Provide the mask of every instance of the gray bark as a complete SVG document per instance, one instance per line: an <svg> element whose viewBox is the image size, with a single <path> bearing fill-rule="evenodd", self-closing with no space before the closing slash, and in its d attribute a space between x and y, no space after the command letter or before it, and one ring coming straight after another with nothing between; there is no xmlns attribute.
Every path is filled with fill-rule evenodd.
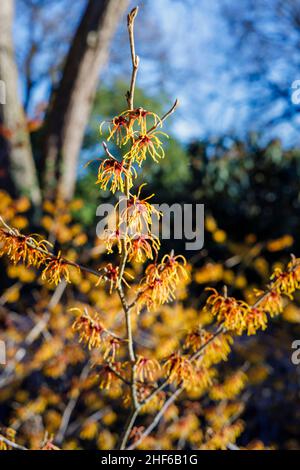
<svg viewBox="0 0 300 470"><path fill-rule="evenodd" d="M14 0L1 0L0 11L0 75L2 96L0 102L1 147L0 154L0 162L2 177L4 171L6 183L10 180L14 186L15 194L25 194L29 196L34 205L38 205L41 199L36 170L31 148L30 140L23 108L20 99L18 89L18 73L16 63L12 34L12 30L14 11Z"/></svg>
<svg viewBox="0 0 300 470"><path fill-rule="evenodd" d="M66 59L61 81L53 95L48 114L46 118L45 144L43 158L45 166L44 172L45 176L45 184L53 190L58 183L59 195L67 200L71 199L75 188L78 156L82 143L85 129L91 109L98 82L99 75L107 59L109 45L118 23L128 4L128 0L89 0Z"/></svg>

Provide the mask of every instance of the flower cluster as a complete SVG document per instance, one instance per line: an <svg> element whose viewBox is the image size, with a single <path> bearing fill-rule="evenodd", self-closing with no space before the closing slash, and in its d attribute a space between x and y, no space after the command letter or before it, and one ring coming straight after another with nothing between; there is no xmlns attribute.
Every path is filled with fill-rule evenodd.
<svg viewBox="0 0 300 470"><path fill-rule="evenodd" d="M109 151L105 142L103 146L108 157L101 162L98 171L98 177L96 182L103 190L109 188L113 194L117 191L124 192L124 197L120 198L116 208L119 212L117 227L113 230L107 229L104 234L104 238L107 251L111 254L113 245L117 244L119 253L126 253L126 258L130 261L135 261L142 263L148 259L153 260L160 247L160 240L151 232L154 216L158 221L161 214L149 201L153 195L141 199L141 190L144 184L140 186L136 194L131 194L130 191L133 185L133 180L137 175L135 164L141 166L148 155L156 162L164 156L163 144L160 135L169 136L156 129L162 126L162 121L159 116L151 111L139 107L126 110L113 118L108 124L109 133L107 140L114 140L119 147L130 145L129 149L119 162ZM100 133L102 133L104 122L100 125Z"/></svg>
<svg viewBox="0 0 300 470"><path fill-rule="evenodd" d="M246 326L246 317L248 310L248 305L243 301L237 300L234 298L219 294L214 288L207 289L213 292L212 293L207 300L205 307L212 315L216 317L218 322L223 325L226 330L233 331L238 334L242 334Z"/></svg>
<svg viewBox="0 0 300 470"><path fill-rule="evenodd" d="M140 107L135 109L129 109L122 112L119 116L115 116L109 123L109 134L107 140L109 141L113 139L119 147L126 145L128 141L132 141L132 146L126 157L131 160L136 161L140 164L146 157L147 149L155 161L156 147L158 152L163 152L162 145L157 136L158 132L154 130L159 126L162 126L162 122L157 114L146 110ZM103 125L107 122L105 121L100 124L100 133L102 134Z"/></svg>
<svg viewBox="0 0 300 470"><path fill-rule="evenodd" d="M145 275L141 282L137 302L137 310L140 311L143 307L147 307L148 310L155 309L159 306L174 299L176 288L182 276L187 278L187 273L185 268L186 262L185 258L181 255L176 256L172 253L169 255L165 255L162 259L161 263L157 263L151 264L146 268Z"/></svg>
<svg viewBox="0 0 300 470"><path fill-rule="evenodd" d="M283 300L281 294L275 291L276 290L271 290L266 292L258 290L255 290L255 294L257 298L258 297L261 310L262 309L266 312L272 317L273 317L277 315L283 311Z"/></svg>
<svg viewBox="0 0 300 470"><path fill-rule="evenodd" d="M6 254L12 263L16 265L21 262L28 267L35 266L33 267L42 268L42 279L57 285L63 278L66 282L70 282L70 278L68 266L70 264L62 257L60 252L57 256L52 255L48 250L48 247L52 245L47 241L32 235L28 236L21 234L18 230L8 227L6 228L0 228L0 256Z"/></svg>
<svg viewBox="0 0 300 470"><path fill-rule="evenodd" d="M253 306L249 305L245 302L219 293L213 288L208 288L212 293L206 301L205 310L209 312L216 317L219 324L222 324L225 330L231 331L239 335L246 331L248 335L253 335L260 329L264 330L267 326L268 318L268 314L272 317L282 312L282 295L292 298L294 291L300 288L300 260L293 257L289 263L286 270L276 267L270 279L271 281L266 292L260 291L255 291L256 295L258 299Z"/></svg>
<svg viewBox="0 0 300 470"><path fill-rule="evenodd" d="M18 230L8 227L10 228L0 228L0 256L6 254L12 263L16 265L20 262L24 263L28 267L32 266L39 267L46 262L48 254L48 247L50 244L44 240L39 240L35 237L22 235Z"/></svg>
<svg viewBox="0 0 300 470"><path fill-rule="evenodd" d="M153 260L153 255L157 255L160 247L160 242L158 238L154 235L145 235L141 234L136 236L128 241L126 245L128 252L128 260L131 261L133 260L137 262L143 263L147 259Z"/></svg>
<svg viewBox="0 0 300 470"><path fill-rule="evenodd" d="M105 327L101 324L100 319L98 314L91 315L87 310L82 311L76 308L79 314L73 324L73 328L79 335L80 339L79 341L87 344L89 349L96 348L100 347L103 341L102 334L106 332Z"/></svg>
<svg viewBox="0 0 300 470"><path fill-rule="evenodd" d="M233 342L233 338L229 334L223 333L215 337L213 334L202 328L196 328L188 334L185 340L185 349L190 349L194 353L203 350L202 364L206 366L212 365L217 363L221 361L226 361L231 351L231 346Z"/></svg>
<svg viewBox="0 0 300 470"><path fill-rule="evenodd" d="M87 344L89 349L103 347L104 351L104 359L109 359L115 362L116 353L120 346L122 340L119 338L111 334L101 323L99 314L95 313L91 314L86 309L83 311L77 308L71 309L80 313L73 324L73 330L79 334L79 341Z"/></svg>
<svg viewBox="0 0 300 470"><path fill-rule="evenodd" d="M293 298L293 294L296 290L300 288L300 260L293 257L289 263L286 270L284 272L280 267L276 267L272 276L271 275L272 287L272 291L278 294L282 294L287 296L292 299Z"/></svg>
<svg viewBox="0 0 300 470"><path fill-rule="evenodd" d="M193 366L187 356L180 355L179 353L172 353L166 360L164 367L164 371L166 372L169 381L177 385L189 385L193 383L194 375L194 370Z"/></svg>
<svg viewBox="0 0 300 470"><path fill-rule="evenodd" d="M254 335L259 328L263 330L266 328L268 319L266 311L262 307L249 306L246 302L219 294L215 289L210 288L209 290L214 291L207 300L205 308L214 316L216 316L218 322L223 325L224 329L235 333L239 335L246 331L248 335Z"/></svg>

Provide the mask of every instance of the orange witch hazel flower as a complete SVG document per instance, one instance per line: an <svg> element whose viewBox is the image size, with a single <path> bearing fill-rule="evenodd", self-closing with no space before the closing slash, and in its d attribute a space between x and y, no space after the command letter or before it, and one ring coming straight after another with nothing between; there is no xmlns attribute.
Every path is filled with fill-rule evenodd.
<svg viewBox="0 0 300 470"><path fill-rule="evenodd" d="M268 320L266 312L261 308L255 307L250 307L248 311L247 312L245 322L246 320L246 327L247 333L248 335L252 335L256 333L256 331L260 329L264 330L266 329Z"/></svg>
<svg viewBox="0 0 300 470"><path fill-rule="evenodd" d="M140 167L144 160L146 160L148 153L157 164L159 160L164 158L165 154L162 141L160 140L159 136L162 135L168 138L167 134L161 131L154 131L150 133L142 133L138 135L135 139L134 143L131 148L124 157L125 159L130 161L137 162Z"/></svg>
<svg viewBox="0 0 300 470"><path fill-rule="evenodd" d="M233 339L231 335L224 333L214 338L213 334L199 327L190 332L186 337L184 345L185 349L190 349L194 353L201 349L205 349L201 358L201 363L207 365L215 364L222 360L226 361L231 351L231 344L233 343Z"/></svg>
<svg viewBox="0 0 300 470"><path fill-rule="evenodd" d="M139 293L137 303L137 310L140 311L145 305L150 310L175 299L175 291L177 286L180 281L180 275L187 276L184 266L186 265L186 260L182 255L174 256L173 252L171 255L165 255L161 263L155 263L151 264L146 268L145 275L140 284ZM178 261L181 260L182 264Z"/></svg>
<svg viewBox="0 0 300 470"><path fill-rule="evenodd" d="M212 313L213 316L216 316L219 323L223 324L224 328L230 331L234 331L238 334L242 334L245 327L245 314L248 310L248 305L244 301L238 300L232 297L226 297L218 293L215 289L211 288L207 288L206 291L212 291L212 293L209 297L206 302L205 309Z"/></svg>
<svg viewBox="0 0 300 470"><path fill-rule="evenodd" d="M283 311L283 306L282 297L279 293L274 290L270 290L270 291L266 293L263 291L259 290L255 290L255 295L260 298L261 298L260 302L260 306L264 311L268 312L271 317L273 317L277 315Z"/></svg>
<svg viewBox="0 0 300 470"><path fill-rule="evenodd" d="M114 336L108 336L108 338L106 338L105 345L105 352L103 358L106 360L110 359L111 361L115 361L116 355L121 345L121 340L118 338Z"/></svg>
<svg viewBox="0 0 300 470"><path fill-rule="evenodd" d="M42 272L42 280L47 280L47 281L56 285L63 279L70 284L71 281L67 262L61 257L61 252L59 252L57 256L52 258L45 259L46 266Z"/></svg>
<svg viewBox="0 0 300 470"><path fill-rule="evenodd" d="M144 282L141 285L136 305L138 312L145 306L149 311L157 308L164 303L169 302L175 299L174 285L170 283L168 279L159 277L154 279L151 283Z"/></svg>
<svg viewBox="0 0 300 470"><path fill-rule="evenodd" d="M243 301L234 298L221 295L214 288L205 289L213 292L207 300L204 308L216 316L219 323L223 326L225 330L232 331L239 335L246 331L248 335L252 335L256 333L258 329L265 329L268 321L267 312L264 307L268 304L263 302L263 300L267 303L267 294L262 301L261 305L257 306L256 305L250 306Z"/></svg>
<svg viewBox="0 0 300 470"><path fill-rule="evenodd" d="M129 230L132 234L141 233L148 233L152 224L152 217L155 216L159 219L161 214L155 207L147 201L155 195L153 194L149 196L144 199L140 199L140 194L142 189L145 183L139 187L137 195L131 195L129 199L121 198L117 206L118 207L121 202L124 201L126 202L126 207L120 211L120 225L124 224Z"/></svg>
<svg viewBox="0 0 300 470"><path fill-rule="evenodd" d="M113 252L113 246L117 244L118 251L120 255L122 251L122 239L126 239L127 238L124 233L122 235L119 229L114 230L110 229L106 229L100 237L104 240L107 252L109 254Z"/></svg>
<svg viewBox="0 0 300 470"><path fill-rule="evenodd" d="M6 228L0 228L0 256L6 254L14 265L22 261L27 267L34 266L38 268L45 262L49 253L47 247L52 245L46 240L39 240L32 235L28 236L22 235L19 231L8 226L2 221Z"/></svg>
<svg viewBox="0 0 300 470"><path fill-rule="evenodd" d="M126 144L131 135L130 128L130 122L124 115L120 115L113 118L112 121L109 121L109 135L107 139L109 141L115 137L116 144L119 146ZM107 121L103 121L100 126L100 134L102 134L102 129L104 125Z"/></svg>
<svg viewBox="0 0 300 470"><path fill-rule="evenodd" d="M127 119L129 123L129 127L132 129L134 124L137 123L140 128L142 133L146 133L147 131L147 118L150 119L152 118L152 124L151 122L152 127L162 126L162 122L160 118L156 113L146 110L141 107L135 109L131 110L127 110L122 113L121 116L127 118Z"/></svg>
<svg viewBox="0 0 300 470"><path fill-rule="evenodd" d="M128 259L129 261L133 260L137 262L144 262L146 258L153 259L153 251L157 256L160 246L160 242L158 238L154 235L138 235L132 239L129 239L127 246L128 254Z"/></svg>
<svg viewBox="0 0 300 470"><path fill-rule="evenodd" d="M104 389L109 390L113 384L114 385L121 380L116 376L116 375L114 371L121 373L121 364L118 362L113 362L115 363L111 363L103 365L100 370L98 376L100 383L99 382L100 389ZM113 366L114 372L112 369Z"/></svg>
<svg viewBox="0 0 300 470"><path fill-rule="evenodd" d="M99 314L93 314L93 317L86 309L82 311L78 308L74 308L70 311L78 311L80 314L73 323L72 327L74 331L78 332L80 338L80 342L83 342L87 344L89 349L96 348L100 347L103 341L102 335L106 331L100 320Z"/></svg>
<svg viewBox="0 0 300 470"><path fill-rule="evenodd" d="M109 290L110 294L112 293L113 289L117 287L120 281L119 280L119 273L120 271L119 266L113 266L112 263L108 263L105 268L102 268L102 274L100 275L96 285L100 285L98 284L103 280L109 283ZM121 282L123 282L126 286L130 288L130 286L123 275ZM128 273L124 271L124 275L125 274L132 279L134 277Z"/></svg>
<svg viewBox="0 0 300 470"><path fill-rule="evenodd" d="M118 190L124 192L125 188L125 179L130 189L133 185L132 178L137 176L136 170L131 165L130 169L125 167L124 161L120 162L114 158L106 158L100 165L98 171L98 176L96 184L100 184L101 189L106 190L109 183L110 183L110 190L113 194Z"/></svg>
<svg viewBox="0 0 300 470"><path fill-rule="evenodd" d="M182 255L174 255L174 252L171 252L171 255L167 254L163 257L160 265L160 269L163 277L168 277L178 283L180 279L180 275L183 275L184 279L185 278L189 277L185 268L187 263L185 257Z"/></svg>
<svg viewBox="0 0 300 470"><path fill-rule="evenodd" d="M168 376L168 380L178 385L182 384L190 384L193 382L194 372L193 366L187 357L179 354L180 353L172 353L167 359L163 367Z"/></svg>
<svg viewBox="0 0 300 470"><path fill-rule="evenodd" d="M293 294L296 290L300 288L300 263L299 259L298 259L293 256L292 259L288 265L286 271L284 271L280 268L276 267L271 277L272 285L272 289L279 294L283 294L292 299L293 298Z"/></svg>
<svg viewBox="0 0 300 470"><path fill-rule="evenodd" d="M155 378L160 369L160 366L157 360L153 359L149 359L141 356L139 356L137 360L136 367L136 375L138 380L142 382L147 381L147 380L151 381L155 380Z"/></svg>
<svg viewBox="0 0 300 470"><path fill-rule="evenodd" d="M138 108L126 110L119 115L114 117L111 121L108 122L109 126L109 135L107 139L108 141L114 139L117 145L121 147L121 146L126 144L130 138L133 138L134 132L134 127L136 123L139 127L140 130L144 135L147 131L148 124L147 120L152 119L151 128L155 128L162 125L162 123L158 115L153 112L145 110L141 107ZM100 134L102 134L102 130L104 125L107 121L103 121L100 126Z"/></svg>

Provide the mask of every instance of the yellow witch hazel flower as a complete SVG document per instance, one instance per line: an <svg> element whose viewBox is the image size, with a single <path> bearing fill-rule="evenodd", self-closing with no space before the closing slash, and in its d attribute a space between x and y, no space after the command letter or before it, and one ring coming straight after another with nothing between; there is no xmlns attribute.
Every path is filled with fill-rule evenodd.
<svg viewBox="0 0 300 470"><path fill-rule="evenodd" d="M159 126L162 126L162 122L159 116L155 113L151 111L146 110L141 107L131 110L130 109L123 112L121 115L127 119L129 123L129 127L131 130L136 122L139 127L142 133L147 133L147 119L152 119L151 128L149 131L153 130Z"/></svg>
<svg viewBox="0 0 300 470"><path fill-rule="evenodd" d="M125 116L120 115L113 118L112 121L109 121L109 135L107 139L109 142L111 139L115 139L117 146L121 146L127 143L127 142L130 137L129 124L129 120L127 120ZM100 135L102 134L102 130L104 125L108 121L103 121L100 126Z"/></svg>
<svg viewBox="0 0 300 470"><path fill-rule="evenodd" d="M159 160L164 158L165 154L162 141L160 140L159 136L162 135L168 138L167 134L161 131L153 131L153 132L137 134L137 136L134 136L134 142L130 150L125 154L124 159L133 162L137 162L139 166L146 160L148 153L157 164Z"/></svg>
<svg viewBox="0 0 300 470"><path fill-rule="evenodd" d="M59 252L57 257L50 258L48 262L46 259L46 266L42 272L42 280L46 280L50 283L54 283L56 286L63 278L67 283L71 283L68 265L65 260L61 257L61 253Z"/></svg>
<svg viewBox="0 0 300 470"><path fill-rule="evenodd" d="M120 199L116 207L118 207L123 201L126 203L126 207L120 211L120 225L124 224L128 228L128 232L133 234L140 233L149 233L151 228L152 222L152 217L155 216L158 220L161 216L161 213L151 204L147 201L155 195L153 194L143 199L140 198L140 194L142 189L145 185L145 183L140 186L136 195L130 195L129 200L125 197Z"/></svg>
<svg viewBox="0 0 300 470"><path fill-rule="evenodd" d="M83 342L87 344L89 349L100 347L103 341L103 335L106 331L100 320L99 314L91 314L86 310L82 311L78 308L73 308L71 310L80 312L73 324L72 327L74 331L78 332L80 338L80 342Z"/></svg>
<svg viewBox="0 0 300 470"><path fill-rule="evenodd" d="M148 234L150 235L146 235L140 234L142 235L137 235L131 239L129 239L127 243L128 255L128 260L131 261L133 260L137 262L143 262L147 259L153 259L153 252L156 256L160 247L160 242L158 238L154 235Z"/></svg>
<svg viewBox="0 0 300 470"><path fill-rule="evenodd" d="M160 369L160 365L156 359L151 359L140 356L139 356L137 361L136 368L136 372L138 380L142 382L149 380L149 381L153 381L157 375Z"/></svg>
<svg viewBox="0 0 300 470"><path fill-rule="evenodd" d="M175 256L173 252L169 255L165 255L160 263L153 263L148 266L145 271L145 275L140 284L138 299L136 305L138 313L145 307L149 310L158 308L158 306L175 299L176 295L175 294L176 288L183 277L188 276L185 269L186 261L182 255Z"/></svg>
<svg viewBox="0 0 300 470"><path fill-rule="evenodd" d="M0 228L0 256L7 255L11 262L15 265L21 262L25 264L28 267L32 266L39 267L44 263L48 255L48 246L52 246L48 241L41 239L37 236L31 235L26 236L22 234L16 229L8 226L1 220L5 228Z"/></svg>
<svg viewBox="0 0 300 470"><path fill-rule="evenodd" d="M113 194L118 190L124 192L125 190L125 179L130 189L133 185L132 178L137 176L136 169L135 171L134 167L126 168L124 162L120 162L116 159L111 157L104 160L100 165L98 171L98 177L96 183L100 185L101 189L106 190L110 182L110 190Z"/></svg>
<svg viewBox="0 0 300 470"><path fill-rule="evenodd" d="M146 134L148 126L147 120L152 119L150 131L156 129L157 127L162 125L162 122L158 115L151 111L146 110L141 107L138 108L126 110L119 115L114 117L111 121L108 122L109 135L107 139L109 141L114 139L118 146L126 145L129 139L133 138L134 132L134 127L136 123L139 129L142 134ZM102 134L102 130L107 121L103 121L100 126L100 134Z"/></svg>

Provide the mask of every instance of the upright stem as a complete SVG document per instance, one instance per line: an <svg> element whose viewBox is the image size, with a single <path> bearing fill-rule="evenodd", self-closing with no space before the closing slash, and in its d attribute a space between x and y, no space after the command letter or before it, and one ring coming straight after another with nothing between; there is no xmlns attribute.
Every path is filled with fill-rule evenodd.
<svg viewBox="0 0 300 470"><path fill-rule="evenodd" d="M127 303L122 286L118 286L118 291L119 295L125 315L126 325L127 335L128 347L129 357L132 362L136 361L135 360L135 356L133 344L132 330L131 321L130 309Z"/></svg>
<svg viewBox="0 0 300 470"><path fill-rule="evenodd" d="M134 7L127 17L127 22L129 37L131 54L132 64L132 74L131 78L130 89L126 94L129 109L132 110L134 109L134 93L135 89L136 79L139 63L139 58L135 52L134 29L134 21L136 16L138 12L138 7Z"/></svg>
<svg viewBox="0 0 300 470"><path fill-rule="evenodd" d="M128 255L125 238L122 238L122 246L123 250L119 270L119 281L118 290L121 302L125 313L128 342L129 357L131 361L135 363L135 358L132 335L132 331L130 310L131 310L127 303L122 286L122 279ZM127 93L127 97L128 105L131 110L134 109L134 94L139 58L135 53L134 32L134 21L138 11L138 7L136 7L127 15L127 21L130 45L132 64L132 72L130 89ZM129 190L129 182L126 176L125 183L125 192L127 200L130 198Z"/></svg>
<svg viewBox="0 0 300 470"><path fill-rule="evenodd" d="M126 445L128 441L131 431L134 425L134 424L139 412L139 408L135 409L132 409L132 411L128 418L127 422L125 426L124 432L122 436L120 445L119 449L122 450L126 449Z"/></svg>
<svg viewBox="0 0 300 470"><path fill-rule="evenodd" d="M131 55L132 63L132 73L131 78L130 89L126 95L127 100L129 109L132 110L134 109L134 96L136 80L139 62L139 58L135 52L134 29L134 21L136 16L138 12L138 7L134 7L130 12L127 17L127 22L129 38ZM120 264L120 268L119 272L120 276L120 286L121 284L121 279L122 279L127 258L127 253L126 244L123 238L122 243L123 247L123 253ZM127 200L129 199L129 185L128 176L125 179L125 192ZM130 169L130 162L129 167Z"/></svg>
<svg viewBox="0 0 300 470"><path fill-rule="evenodd" d="M131 370L131 379L130 383L131 387L132 408L123 433L119 447L121 449L125 448L136 419L140 410L140 406L137 395L136 382L136 358L134 350L134 346L132 333L131 314L131 307L128 306L122 285L122 280L128 255L126 241L123 237L122 242L122 255L119 268L119 281L117 289L125 315L126 326L128 346L128 354L132 365ZM138 11L138 7L136 7L127 15L127 21L132 62L132 72L130 88L126 95L128 106L130 110L134 110L134 95L139 59L135 53L134 32L134 21ZM125 183L125 191L126 199L128 200L130 196L128 179L126 176ZM125 165L130 171L130 163ZM127 232L127 227L125 229Z"/></svg>

